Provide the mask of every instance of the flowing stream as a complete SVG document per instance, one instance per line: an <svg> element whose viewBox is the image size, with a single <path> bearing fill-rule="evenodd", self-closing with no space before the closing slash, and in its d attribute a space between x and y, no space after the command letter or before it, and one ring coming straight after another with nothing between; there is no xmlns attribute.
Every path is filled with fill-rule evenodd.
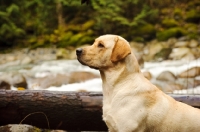
<svg viewBox="0 0 200 132"><path fill-rule="evenodd" d="M46 61L33 65L34 64L24 65L12 65L12 64L5 66L6 65L1 65L0 70L0 76L3 72L10 71L17 71L24 74L31 75L37 78L42 77L44 77L48 75L56 74L61 73L59 74L65 73L69 73L75 71L85 71L94 73L99 75L99 71L97 70L92 69L86 66L81 65L77 60L56 60L52 61ZM144 71L148 71L152 74L153 78L156 78L161 72L165 71L169 71L177 75L182 72L188 69L193 67L198 66L200 67L200 59L195 60L191 61L186 61L182 60L174 61L168 60L170 61L156 62L144 62L144 67L140 70ZM98 91L98 92L102 91L102 86L101 88L102 83L100 78L95 78L97 79L94 79L79 83L67 84L63 85L59 87L52 86L46 89L46 90L59 91L76 91L80 90L93 91ZM200 93L200 86L196 86L198 87L187 90L181 90L182 93L187 93L187 92L192 90L193 93ZM28 79L27 80L29 86L32 82ZM39 87L35 87L36 90L40 89L43 90L43 89ZM175 91L175 93L180 93L180 89L179 91ZM17 88L12 87L13 91ZM200 80L200 77L195 78Z"/></svg>

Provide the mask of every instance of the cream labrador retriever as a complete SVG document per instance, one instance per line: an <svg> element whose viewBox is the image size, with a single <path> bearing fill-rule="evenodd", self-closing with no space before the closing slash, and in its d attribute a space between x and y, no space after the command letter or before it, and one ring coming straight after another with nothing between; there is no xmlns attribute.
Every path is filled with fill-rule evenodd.
<svg viewBox="0 0 200 132"><path fill-rule="evenodd" d="M131 50L129 43L123 38L119 36L113 35L103 35L96 39L93 45L84 48L80 48L76 50L77 58L80 63L99 70L101 76L103 88L103 119L111 132L200 132L200 110L175 100L161 91L154 85L145 78L141 72L136 58Z"/></svg>

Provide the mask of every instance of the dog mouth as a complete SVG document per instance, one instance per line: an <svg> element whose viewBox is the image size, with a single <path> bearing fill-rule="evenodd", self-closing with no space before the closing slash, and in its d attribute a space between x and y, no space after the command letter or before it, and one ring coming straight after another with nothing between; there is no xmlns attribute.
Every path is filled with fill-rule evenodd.
<svg viewBox="0 0 200 132"><path fill-rule="evenodd" d="M93 69L99 70L99 68L94 66L89 65L84 62L79 58L81 57L77 57L77 59L82 65L87 66L88 66Z"/></svg>
<svg viewBox="0 0 200 132"><path fill-rule="evenodd" d="M81 60L80 57L77 57L77 59L82 65L89 66Z"/></svg>

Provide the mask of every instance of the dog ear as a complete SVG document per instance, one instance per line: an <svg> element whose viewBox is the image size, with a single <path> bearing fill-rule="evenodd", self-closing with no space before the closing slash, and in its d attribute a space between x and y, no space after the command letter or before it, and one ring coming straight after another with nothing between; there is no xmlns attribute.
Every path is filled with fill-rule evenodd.
<svg viewBox="0 0 200 132"><path fill-rule="evenodd" d="M126 42L118 37L115 38L116 42L112 51L111 60L112 62L116 62L121 60L125 58L125 57L131 53L131 50L128 44L126 44Z"/></svg>

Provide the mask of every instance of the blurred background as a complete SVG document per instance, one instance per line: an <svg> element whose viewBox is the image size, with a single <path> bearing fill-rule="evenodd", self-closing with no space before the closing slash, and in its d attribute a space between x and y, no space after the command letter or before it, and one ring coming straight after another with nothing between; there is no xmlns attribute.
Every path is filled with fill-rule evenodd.
<svg viewBox="0 0 200 132"><path fill-rule="evenodd" d="M200 22L200 0L167 0L163 1L153 0L128 0L124 1L102 0L33 0L8 0L10 1L0 0L0 88L17 90L24 89L40 89L55 90L78 91L101 91L101 82L98 71L80 65L76 60L75 49L83 46L92 44L95 38L104 34L116 34L121 36L128 40L140 64L142 70L145 76L161 89L166 92L172 92L179 93L180 91L185 93L192 92L200 93Z"/></svg>

